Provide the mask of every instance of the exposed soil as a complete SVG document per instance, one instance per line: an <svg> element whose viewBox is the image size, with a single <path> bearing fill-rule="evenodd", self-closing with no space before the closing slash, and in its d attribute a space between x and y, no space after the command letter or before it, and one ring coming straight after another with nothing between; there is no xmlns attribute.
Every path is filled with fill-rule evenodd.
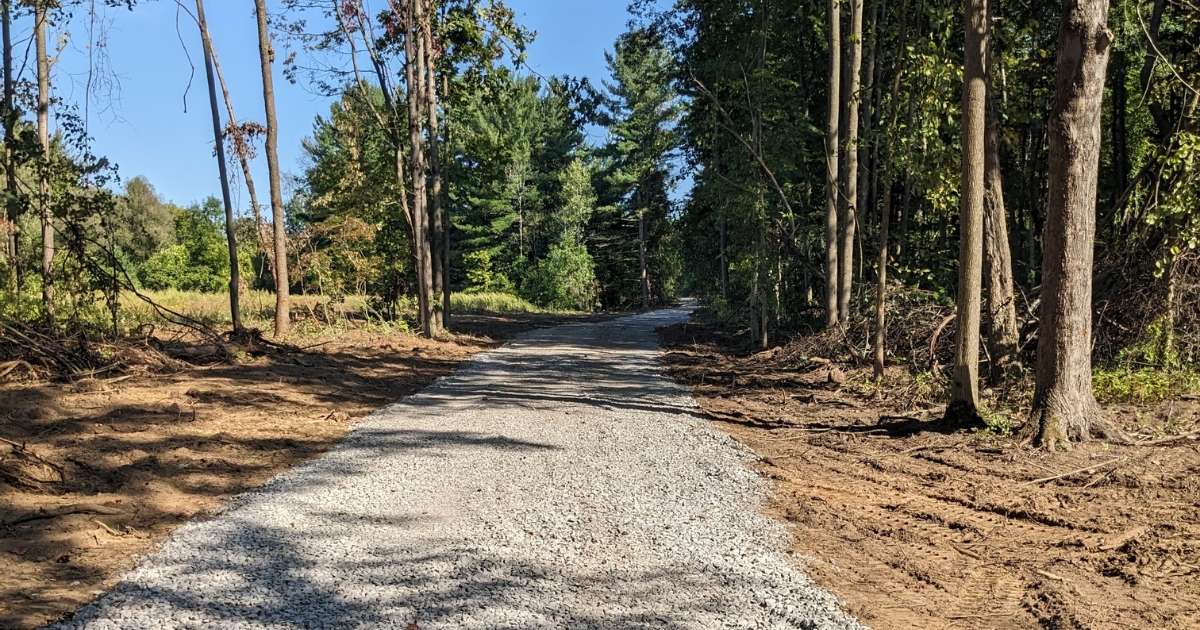
<svg viewBox="0 0 1200 630"><path fill-rule="evenodd" d="M1200 407L1200 400L1175 400L1152 407L1109 408L1107 413L1141 443L1133 447L1091 442L1066 453L1036 452L990 430L950 432L937 421L944 405L925 401L924 388L900 368L887 375L883 388L869 387L870 371L799 356L803 342L767 353L738 352L743 341L699 320L659 331L670 352L663 358L675 378L691 386L697 400L714 422L760 455L759 470L778 482L772 511L795 529L795 547L813 578L843 598L851 612L875 628L1200 628Z"/></svg>
<svg viewBox="0 0 1200 630"><path fill-rule="evenodd" d="M209 365L128 374L52 384L0 385L0 598L0 628L33 628L70 612L112 585L116 578L184 521L215 512L228 497L260 485L276 474L329 448L363 415L418 390L474 354L521 330L560 323L572 318L519 315L456 317L455 330L463 332L448 341L428 341L412 335L386 335L355 331L317 340L321 344L302 351L268 348ZM170 354L190 359L204 351L175 343Z"/></svg>

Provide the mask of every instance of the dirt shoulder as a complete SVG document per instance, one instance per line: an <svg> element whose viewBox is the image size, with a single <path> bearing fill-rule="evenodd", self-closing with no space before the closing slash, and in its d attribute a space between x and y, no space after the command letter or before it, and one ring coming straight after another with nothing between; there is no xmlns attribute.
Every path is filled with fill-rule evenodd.
<svg viewBox="0 0 1200 630"><path fill-rule="evenodd" d="M433 342L413 335L348 332L313 341L306 351L267 349L227 362L78 381L72 384L0 385L0 567L0 628L31 628L58 618L98 595L178 525L217 510L227 498L257 486L282 471L331 448L363 415L419 390L466 359L523 330L579 320L568 316L457 316L454 339ZM180 346L178 356L187 356L192 349Z"/></svg>
<svg viewBox="0 0 1200 630"><path fill-rule="evenodd" d="M1106 411L1132 434L1144 436L1156 430L1167 440L1133 446L1088 444L1067 453L1047 453L1021 448L1011 439L989 431L945 433L932 420L942 407L921 402L921 385L900 371L889 375L881 397L869 387L870 373L799 357L785 349L757 355L737 352L738 341L699 321L661 330L667 367L678 380L690 386L699 404L718 426L760 454L759 471L778 482L771 511L793 528L796 549L812 577L844 599L850 612L875 628L1114 628L1121 627L1200 628L1200 441L1169 438L1200 431L1200 401L1176 400L1153 407L1110 408Z"/></svg>

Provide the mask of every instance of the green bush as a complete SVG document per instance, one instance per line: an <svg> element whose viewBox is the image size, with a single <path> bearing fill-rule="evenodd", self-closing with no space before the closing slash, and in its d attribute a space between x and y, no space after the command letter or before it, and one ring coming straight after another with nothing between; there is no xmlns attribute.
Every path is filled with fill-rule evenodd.
<svg viewBox="0 0 1200 630"><path fill-rule="evenodd" d="M1183 369L1138 368L1121 367L1117 368L1095 370L1093 374L1093 389L1098 400L1103 403L1128 403L1145 404L1154 403L1200 391L1200 372Z"/></svg>
<svg viewBox="0 0 1200 630"><path fill-rule="evenodd" d="M509 293L495 292L469 292L465 293L454 293L451 297L451 311L455 313L466 312L514 313L542 313L547 311L518 296Z"/></svg>
<svg viewBox="0 0 1200 630"><path fill-rule="evenodd" d="M491 292L512 293L515 287L510 279L502 273L495 271L492 252L488 250L477 250L465 254L463 258L468 282L468 292L479 293Z"/></svg>
<svg viewBox="0 0 1200 630"><path fill-rule="evenodd" d="M210 198L202 204L193 206L177 215L175 221L175 244L160 249L152 254L139 270L138 279L144 287L153 290L176 289L186 291L217 292L227 289L230 273L230 264L223 226L222 208L219 201ZM248 267L248 251L245 256L239 256L239 268Z"/></svg>
<svg viewBox="0 0 1200 630"><path fill-rule="evenodd" d="M523 293L535 303L549 308L562 310L590 311L597 305L598 293L594 262L586 247L581 244L567 242L554 245L544 259L539 261L527 276Z"/></svg>

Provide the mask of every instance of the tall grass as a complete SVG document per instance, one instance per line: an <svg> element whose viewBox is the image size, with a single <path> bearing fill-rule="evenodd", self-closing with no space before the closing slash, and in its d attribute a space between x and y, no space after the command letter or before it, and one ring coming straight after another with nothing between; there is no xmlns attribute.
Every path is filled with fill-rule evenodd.
<svg viewBox="0 0 1200 630"><path fill-rule="evenodd" d="M163 307L209 325L231 324L229 297L224 293L208 293L170 289L161 291L142 291L145 295L157 304ZM296 315L301 316L323 310L335 315L361 317L366 315L367 299L361 296L350 296L340 302L333 302L329 297L312 295L296 295L291 297L291 309ZM249 326L269 325L273 320L275 309L275 297L273 293L255 290L242 292L240 296L240 307L243 323ZM123 313L130 323L136 324L154 321L158 317L153 307L131 293L124 293L120 301Z"/></svg>
<svg viewBox="0 0 1200 630"><path fill-rule="evenodd" d="M473 292L471 293L454 293L451 297L451 308L452 312L527 314L568 313L568 311L561 311L539 307L522 298L508 293L498 292Z"/></svg>
<svg viewBox="0 0 1200 630"><path fill-rule="evenodd" d="M301 331L306 328L321 329L350 323L407 327L403 322L385 322L383 317L372 309L368 296L354 295L335 301L325 295L292 295L291 309ZM158 305L210 326L228 326L231 322L228 294L173 290L142 292ZM451 296L452 312L515 314L543 314L564 312L541 308L517 296L499 292L455 293ZM239 298L243 324L249 327L267 329L273 324L275 294L258 290L243 292ZM161 320L153 307L132 293L124 293L120 300L123 323L129 329ZM400 306L401 321L416 319L416 307L411 299Z"/></svg>

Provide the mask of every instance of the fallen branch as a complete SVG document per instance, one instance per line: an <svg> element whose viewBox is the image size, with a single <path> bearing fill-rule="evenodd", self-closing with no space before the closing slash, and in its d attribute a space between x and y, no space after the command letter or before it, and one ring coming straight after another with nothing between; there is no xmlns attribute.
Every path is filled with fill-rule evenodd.
<svg viewBox="0 0 1200 630"><path fill-rule="evenodd" d="M949 324L956 319L957 315L953 313L944 318L935 329L931 337L929 348L930 360L930 368L932 372L937 372L940 367L937 360L936 348L942 333Z"/></svg>
<svg viewBox="0 0 1200 630"><path fill-rule="evenodd" d="M1126 458L1116 458L1100 463L1073 470L1060 474L1024 482L1022 485L1035 485L1068 477L1077 474L1092 471L1110 465L1119 463Z"/></svg>
<svg viewBox="0 0 1200 630"><path fill-rule="evenodd" d="M1134 446L1154 446L1172 443L1179 441L1193 440L1200 439L1200 432L1195 432L1197 433L1184 434L1146 441L1133 443Z"/></svg>
<svg viewBox="0 0 1200 630"><path fill-rule="evenodd" d="M18 367L23 367L28 371L32 373L34 370L30 364L22 360L13 360L0 365L0 379L7 377L10 373Z"/></svg>
<svg viewBox="0 0 1200 630"><path fill-rule="evenodd" d="M105 523L98 519L94 518L90 520L97 524L109 533L114 536L120 537L124 537L126 534L117 531Z"/></svg>

